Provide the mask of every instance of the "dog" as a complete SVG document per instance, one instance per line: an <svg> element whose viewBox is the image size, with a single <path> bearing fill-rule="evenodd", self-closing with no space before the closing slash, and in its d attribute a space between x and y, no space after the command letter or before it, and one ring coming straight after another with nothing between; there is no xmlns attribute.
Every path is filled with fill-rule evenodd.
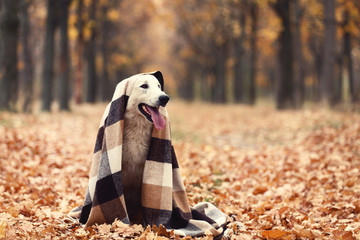
<svg viewBox="0 0 360 240"><path fill-rule="evenodd" d="M169 101L169 97L162 89L162 83L153 75L143 75L135 82L134 87L129 97L124 117L124 129L122 155L122 183L127 211L131 223L141 224L142 219L141 208L141 189L144 166L148 151L153 127L162 130L165 126L165 121L163 117L159 112L159 107L165 107Z"/></svg>

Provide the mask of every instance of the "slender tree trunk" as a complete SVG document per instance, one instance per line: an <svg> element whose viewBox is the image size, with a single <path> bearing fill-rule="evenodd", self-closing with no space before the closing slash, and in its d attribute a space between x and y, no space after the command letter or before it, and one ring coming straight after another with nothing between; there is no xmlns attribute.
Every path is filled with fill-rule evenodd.
<svg viewBox="0 0 360 240"><path fill-rule="evenodd" d="M234 69L234 98L235 102L239 103L244 101L244 65L243 63L245 50L244 45L245 40L246 36L245 25L246 27L246 17L245 13L243 9L240 9L239 12L240 12L240 16L239 18L241 31L239 39L236 39L234 45L234 55L235 60Z"/></svg>
<svg viewBox="0 0 360 240"><path fill-rule="evenodd" d="M213 87L213 101L217 103L225 103L226 101L225 93L226 69L225 62L226 64L226 44L221 44L220 46L216 46L215 49L215 83Z"/></svg>
<svg viewBox="0 0 360 240"><path fill-rule="evenodd" d="M200 65L198 65L198 66L200 70L200 74L201 90L201 98L202 100L207 102L211 101L211 96L209 84L208 77L209 79L209 73L208 66Z"/></svg>
<svg viewBox="0 0 360 240"><path fill-rule="evenodd" d="M311 90L312 99L315 103L320 101L320 80L322 63L323 47L322 41L319 36L319 34L320 30L315 28L314 28L309 31L309 35L310 37L308 43L309 49L312 55L313 61L312 71L313 83ZM315 23L313 19L310 22L311 25L315 25Z"/></svg>
<svg viewBox="0 0 360 240"><path fill-rule="evenodd" d="M68 35L68 9L70 4L70 0L62 0L61 3L60 29L60 68L59 75L60 85L59 83L60 110L69 110L69 58Z"/></svg>
<svg viewBox="0 0 360 240"><path fill-rule="evenodd" d="M294 51L295 55L294 74L294 78L296 86L297 86L295 90L296 98L296 107L300 107L303 105L305 98L305 69L303 59L302 35L301 28L301 22L303 15L304 9L300 6L300 2L299 0L295 0L293 1L294 5L294 9L295 27Z"/></svg>
<svg viewBox="0 0 360 240"><path fill-rule="evenodd" d="M349 80L349 91L350 89L351 100L353 103L358 102L357 96L355 90L354 82L353 67L353 62L351 54L351 36L350 32L346 29L349 23L349 18L350 18L348 9L346 9L344 19L345 17L344 38L344 53L345 61L347 65L347 69Z"/></svg>
<svg viewBox="0 0 360 240"><path fill-rule="evenodd" d="M290 7L290 2L287 0L278 0L273 6L276 12L281 20L283 29L281 31L278 39L279 43L279 49L280 69L281 67L278 91L277 96L277 108L280 109L292 108L296 105L294 104L293 83L293 43L291 30Z"/></svg>
<svg viewBox="0 0 360 240"><path fill-rule="evenodd" d="M24 68L22 72L23 85L22 89L23 89L24 97L23 112L31 112L32 103L33 101L33 63L29 43L30 23L28 11L29 6L31 2L27 0L21 0L21 36L22 52L22 56L24 64Z"/></svg>
<svg viewBox="0 0 360 240"><path fill-rule="evenodd" d="M78 20L77 23L77 29L78 33L76 45L77 57L76 69L75 78L75 89L74 91L75 101L78 105L82 102L83 98L82 99L83 83L83 69L84 49L84 45L83 24L83 0L78 0L77 13Z"/></svg>
<svg viewBox="0 0 360 240"><path fill-rule="evenodd" d="M15 105L17 100L18 94L18 85L17 54L18 32L19 23L18 14L19 4L19 0L2 0L2 7L0 17L0 24L1 34L0 44L1 48L0 57L0 77L1 75L0 84L0 109L11 110L15 110Z"/></svg>
<svg viewBox="0 0 360 240"><path fill-rule="evenodd" d="M336 89L335 95L334 98L335 98L335 102L337 103L341 102L342 98L343 80L343 60L342 56L341 56L337 58L338 72L338 76L337 83L338 83L335 89Z"/></svg>
<svg viewBox="0 0 360 240"><path fill-rule="evenodd" d="M100 86L101 94L100 92L101 100L103 101L107 101L111 99L111 89L109 76L108 69L108 60L109 50L108 41L110 37L110 32L111 22L108 20L107 15L108 10L109 6L107 5L103 7L102 33L101 42L102 66L102 77L100 83L99 81L101 88Z"/></svg>
<svg viewBox="0 0 360 240"><path fill-rule="evenodd" d="M194 98L194 77L196 65L195 64L192 60L189 60L189 62L187 62L187 66L186 77L183 79L182 80L180 84L178 93L181 98L188 101L192 101Z"/></svg>
<svg viewBox="0 0 360 240"><path fill-rule="evenodd" d="M324 11L325 17L324 22L325 26L324 45L324 49L323 62L320 80L320 85L321 99L328 101L332 107L335 103L335 90L334 86L335 82L334 75L334 70L336 59L336 31L335 8L335 0L324 0Z"/></svg>
<svg viewBox="0 0 360 240"><path fill-rule="evenodd" d="M316 68L315 73L316 73L314 77L315 77L316 80L314 84L314 100L315 102L319 102L321 99L320 94L321 96L320 89L320 83L321 75L322 61L322 55L319 51L318 53L315 53L315 64Z"/></svg>
<svg viewBox="0 0 360 240"><path fill-rule="evenodd" d="M251 105L255 104L256 98L256 73L257 53L257 44L256 46L257 38L257 31L258 13L259 9L258 8L257 3L253 2L251 5L250 13L252 21L251 25L250 44L251 57L250 58L251 65L250 70L250 79L249 98L249 102Z"/></svg>
<svg viewBox="0 0 360 240"><path fill-rule="evenodd" d="M92 0L90 8L90 21L93 23L91 27L91 35L88 43L86 48L87 52L87 67L88 73L87 86L87 90L86 101L90 103L94 103L96 100L97 79L96 74L96 65L95 61L96 55L96 28L95 24L96 18L95 20L96 6L97 0Z"/></svg>
<svg viewBox="0 0 360 240"><path fill-rule="evenodd" d="M57 0L48 0L47 12L46 27L46 35L44 51L44 63L42 85L42 111L51 111L51 105L53 92L54 72L54 44L55 40L54 38L56 29L58 25L58 15L59 9Z"/></svg>

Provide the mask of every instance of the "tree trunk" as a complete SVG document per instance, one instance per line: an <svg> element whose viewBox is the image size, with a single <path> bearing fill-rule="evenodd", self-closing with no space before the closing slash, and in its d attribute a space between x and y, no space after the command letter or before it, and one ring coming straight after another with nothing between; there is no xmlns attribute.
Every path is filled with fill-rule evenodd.
<svg viewBox="0 0 360 240"><path fill-rule="evenodd" d="M312 98L311 99L315 102L319 102L320 100L320 80L322 63L323 47L322 49L323 44L321 39L320 38L319 34L320 30L316 28L313 28L309 30L309 35L310 37L308 41L308 45L313 59L313 63L311 69L312 73L313 83L311 89L311 94ZM315 25L315 21L313 20L308 23L311 25Z"/></svg>
<svg viewBox="0 0 360 240"><path fill-rule="evenodd" d="M30 23L28 11L29 5L32 3L27 0L21 0L21 35L22 53L22 57L24 64L24 68L21 74L21 77L23 81L23 85L22 90L23 88L24 97L23 112L31 112L31 110L33 99L33 63L29 43Z"/></svg>
<svg viewBox="0 0 360 240"><path fill-rule="evenodd" d="M278 38L279 44L280 73L280 78L277 95L277 108L280 109L292 108L296 105L294 104L293 83L293 48L291 28L290 9L290 2L287 0L278 0L273 6L276 12L280 18L282 25L282 30Z"/></svg>
<svg viewBox="0 0 360 240"><path fill-rule="evenodd" d="M186 73L186 77L181 81L178 92L180 97L188 101L192 101L194 98L194 79L193 81L195 70L194 63L190 61L188 64Z"/></svg>
<svg viewBox="0 0 360 240"><path fill-rule="evenodd" d="M78 33L76 45L77 58L75 78L75 86L74 93L75 101L78 105L82 102L83 80L83 67L84 49L84 45L83 24L83 0L78 0L77 13L78 20L77 21L77 31Z"/></svg>
<svg viewBox="0 0 360 240"><path fill-rule="evenodd" d="M55 38L54 40L55 31L58 25L58 19L59 9L58 5L59 1L55 0L48 0L47 12L46 27L46 35L44 51L44 63L42 85L43 83L42 96L42 111L50 111L51 109L52 96L53 92L54 64L54 46Z"/></svg>
<svg viewBox="0 0 360 240"><path fill-rule="evenodd" d="M305 76L305 70L303 58L302 37L301 26L301 22L303 15L304 9L300 6L300 2L299 0L295 0L293 1L294 7L295 32L294 47L295 47L294 51L295 55L294 74L294 78L296 86L297 86L295 90L296 103L296 107L300 107L304 104L305 96L305 84L304 80Z"/></svg>
<svg viewBox="0 0 360 240"><path fill-rule="evenodd" d="M335 98L335 103L337 103L341 102L342 98L343 80L343 60L342 56L341 56L337 58L337 67L338 65L337 73L338 71L337 86L335 88L336 90L334 98Z"/></svg>
<svg viewBox="0 0 360 240"><path fill-rule="evenodd" d="M96 64L95 60L96 56L96 28L95 24L96 20L95 17L97 0L92 0L91 4L90 15L90 21L93 23L91 27L91 35L88 43L86 48L87 52L87 68L88 72L86 101L90 103L94 103L96 100L97 79L96 74Z"/></svg>
<svg viewBox="0 0 360 240"><path fill-rule="evenodd" d="M17 61L18 63L17 54L18 32L19 23L18 14L19 4L19 0L2 0L2 6L0 18L1 38L0 47L1 45L0 62L0 109L11 110L15 110L15 106L18 95L18 78Z"/></svg>
<svg viewBox="0 0 360 240"><path fill-rule="evenodd" d="M110 32L111 22L108 20L107 15L108 10L109 6L105 5L102 10L103 10L102 32L101 43L102 65L102 77L100 82L99 80L101 93L100 92L101 99L102 101L106 101L111 100L111 89L109 76L108 69L108 59L109 51L108 40L110 37Z"/></svg>
<svg viewBox="0 0 360 240"><path fill-rule="evenodd" d="M226 69L226 64L225 66L226 60L226 43L225 45L224 43L219 46L215 46L215 83L213 87L213 101L217 103L225 103L226 101L225 93Z"/></svg>
<svg viewBox="0 0 360 240"><path fill-rule="evenodd" d="M69 111L69 58L68 35L68 9L70 4L70 0L62 0L61 2L60 31L60 65L59 78L60 82L59 87L59 92L60 110L64 110Z"/></svg>
<svg viewBox="0 0 360 240"><path fill-rule="evenodd" d="M251 25L250 42L250 47L251 55L250 60L251 64L250 69L250 75L249 96L249 102L251 105L255 104L256 98L256 72L257 52L257 48L256 44L257 38L257 32L258 12L258 8L257 3L252 2L251 6L250 13L252 21Z"/></svg>
<svg viewBox="0 0 360 240"><path fill-rule="evenodd" d="M322 52L316 52L315 55L315 73L316 73L314 77L316 80L314 83L314 100L315 102L319 102L321 100L320 93L320 82L321 76L322 60L323 62L322 56Z"/></svg>
<svg viewBox="0 0 360 240"><path fill-rule="evenodd" d="M332 107L335 103L335 95L334 90L335 90L334 86L335 82L334 76L334 72L336 57L336 31L335 8L335 0L324 0L324 11L325 17L324 22L325 26L324 45L324 49L323 62L321 74L320 79L320 87L321 99L328 101Z"/></svg>
<svg viewBox="0 0 360 240"><path fill-rule="evenodd" d="M238 11L240 12L240 16L239 18L241 31L239 39L236 39L234 45L234 57L235 61L234 68L234 98L235 102L239 103L244 101L244 55L245 51L244 44L246 36L245 25L246 27L246 17L245 12L242 8Z"/></svg>
<svg viewBox="0 0 360 240"><path fill-rule="evenodd" d="M211 94L209 84L209 73L208 66L205 66L201 64L198 64L198 68L200 69L199 73L200 77L201 97L201 101L202 100L206 102L210 102L211 100Z"/></svg>
<svg viewBox="0 0 360 240"><path fill-rule="evenodd" d="M350 18L348 9L346 9L345 12L344 35L344 52L345 62L347 65L347 69L349 81L349 87L351 98L352 103L358 102L357 96L355 90L354 82L353 67L353 62L351 54L351 35L347 28L349 23L349 18Z"/></svg>

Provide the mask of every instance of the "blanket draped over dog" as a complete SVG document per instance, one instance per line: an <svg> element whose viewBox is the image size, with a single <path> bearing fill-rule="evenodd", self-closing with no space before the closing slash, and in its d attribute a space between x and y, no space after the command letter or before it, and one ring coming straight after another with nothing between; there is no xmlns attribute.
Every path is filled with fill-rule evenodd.
<svg viewBox="0 0 360 240"><path fill-rule="evenodd" d="M165 118L166 124L164 128L160 130L153 128L151 139L143 174L142 193L142 203L143 221L145 225L163 225L168 229L174 229L175 234L182 235L200 236L206 233L211 233L216 236L222 233L226 220L226 215L210 203L200 203L191 208L188 202L186 192L181 177L178 164L170 138L170 127L168 115L165 107L160 107L159 111ZM111 102L107 106L102 118L96 141L88 185L83 205L73 210L69 215L80 218L80 222L88 226L95 224L111 223L117 218L125 223L129 223L122 186L121 174L122 144L123 137L124 117L128 99L132 91L136 79L145 74L152 74L157 78L163 87L163 81L161 72L155 72L135 75L120 82L117 86Z"/></svg>

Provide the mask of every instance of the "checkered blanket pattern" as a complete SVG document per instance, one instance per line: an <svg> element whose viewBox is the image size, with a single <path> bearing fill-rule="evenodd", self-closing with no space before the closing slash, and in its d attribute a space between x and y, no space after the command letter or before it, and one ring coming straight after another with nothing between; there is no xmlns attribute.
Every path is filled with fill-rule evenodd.
<svg viewBox="0 0 360 240"><path fill-rule="evenodd" d="M210 203L200 203L190 208L184 186L182 181L176 156L170 138L170 126L166 108L159 108L166 121L165 129L159 130L153 128L148 154L143 173L142 197L143 219L145 225L163 225L168 229L174 229L175 234L182 235L200 236L210 232L215 236L221 234L226 220L226 215ZM128 99L136 79L145 74L138 74L124 80L118 84L111 102L107 106L102 118L98 132L93 156L88 185L83 205L75 209L69 215L73 217L78 217L80 222L88 226L95 224L112 223L116 218L125 223L130 223L127 214L121 181L121 166L124 117Z"/></svg>

